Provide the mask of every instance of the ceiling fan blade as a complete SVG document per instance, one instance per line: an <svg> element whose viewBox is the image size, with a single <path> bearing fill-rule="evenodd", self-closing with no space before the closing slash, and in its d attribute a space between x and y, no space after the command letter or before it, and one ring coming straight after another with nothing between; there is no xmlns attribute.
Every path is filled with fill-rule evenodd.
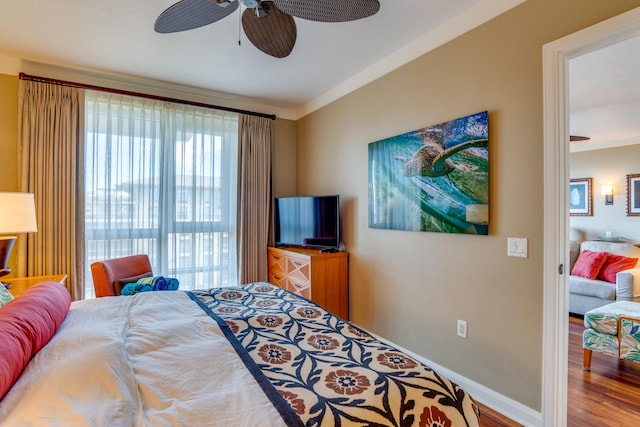
<svg viewBox="0 0 640 427"><path fill-rule="evenodd" d="M297 17L313 21L322 22L343 22L356 20L371 16L379 12L380 4L378 0L273 0L277 7L286 13Z"/></svg>
<svg viewBox="0 0 640 427"><path fill-rule="evenodd" d="M297 32L296 26L293 17L279 10L273 3L263 2L260 6L267 12L266 16L258 17L255 9L245 9L242 15L242 26L247 37L253 45L263 52L271 56L278 58L284 58L290 54L296 42Z"/></svg>
<svg viewBox="0 0 640 427"><path fill-rule="evenodd" d="M571 142L578 141L583 141L588 140L591 138L584 136L570 135L570 140Z"/></svg>
<svg viewBox="0 0 640 427"><path fill-rule="evenodd" d="M155 31L159 33L169 33L183 31L198 28L215 22L233 13L238 7L238 1L222 3L226 5L226 7L221 6L216 0L182 0L166 9L156 20L154 26Z"/></svg>

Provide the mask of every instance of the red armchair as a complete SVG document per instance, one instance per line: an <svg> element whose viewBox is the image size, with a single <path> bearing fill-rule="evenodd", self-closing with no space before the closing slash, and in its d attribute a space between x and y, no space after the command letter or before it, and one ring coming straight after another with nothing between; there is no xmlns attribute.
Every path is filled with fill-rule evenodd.
<svg viewBox="0 0 640 427"><path fill-rule="evenodd" d="M138 277L152 276L152 268L148 256L144 254L142 254L91 263L91 269L96 297L115 296L120 294L122 286L114 286L114 282L124 279L134 279Z"/></svg>

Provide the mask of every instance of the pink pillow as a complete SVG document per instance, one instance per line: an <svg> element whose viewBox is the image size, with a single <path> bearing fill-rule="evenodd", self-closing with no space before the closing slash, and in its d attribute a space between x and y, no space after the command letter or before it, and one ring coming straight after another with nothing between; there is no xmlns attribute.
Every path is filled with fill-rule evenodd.
<svg viewBox="0 0 640 427"><path fill-rule="evenodd" d="M609 254L597 277L598 279L613 283L616 283L616 274L621 271L628 269L633 268L637 265L638 258L632 258L613 254Z"/></svg>
<svg viewBox="0 0 640 427"><path fill-rule="evenodd" d="M8 304L0 308L0 401L18 378L32 357L43 347L47 344L68 313L71 301L70 294L64 286L57 282L42 282L30 288Z"/></svg>
<svg viewBox="0 0 640 427"><path fill-rule="evenodd" d="M596 279L600 270L606 261L608 254L607 252L595 252L587 250L583 250L579 255L571 272L571 275L584 277L590 279Z"/></svg>

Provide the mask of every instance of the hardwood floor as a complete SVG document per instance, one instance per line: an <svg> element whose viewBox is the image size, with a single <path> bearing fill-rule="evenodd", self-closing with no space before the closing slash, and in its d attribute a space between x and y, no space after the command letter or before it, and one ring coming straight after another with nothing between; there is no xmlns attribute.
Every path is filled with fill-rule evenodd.
<svg viewBox="0 0 640 427"><path fill-rule="evenodd" d="M582 366L583 357L582 344L583 318L570 317L569 326L568 390L568 406L567 411L569 427L586 426L640 426L640 363L622 360L593 351L591 366L591 371L583 371Z"/></svg>
<svg viewBox="0 0 640 427"><path fill-rule="evenodd" d="M569 321L568 390L567 427L586 427L590 426L607 427L623 427L640 426L640 363L622 360L594 352L592 356L591 371L582 370L583 356L582 344L583 318L570 316ZM481 413L480 422L481 427L513 427L521 425L484 406L479 404Z"/></svg>
<svg viewBox="0 0 640 427"><path fill-rule="evenodd" d="M480 427L521 427L522 425L515 422L510 419L486 406L477 403L479 407L480 411L480 416L479 421Z"/></svg>

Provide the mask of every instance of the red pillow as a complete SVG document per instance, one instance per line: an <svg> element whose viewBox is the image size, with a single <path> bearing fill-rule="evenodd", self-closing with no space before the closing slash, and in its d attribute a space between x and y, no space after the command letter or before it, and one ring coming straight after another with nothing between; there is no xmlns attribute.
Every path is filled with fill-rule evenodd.
<svg viewBox="0 0 640 427"><path fill-rule="evenodd" d="M70 294L64 286L57 282L43 282L30 288L8 304L0 308L0 401L18 378L32 357L43 347L47 344L68 313L71 301Z"/></svg>
<svg viewBox="0 0 640 427"><path fill-rule="evenodd" d="M584 277L590 279L596 279L600 270L606 261L608 254L607 252L595 252L587 250L583 250L579 255L571 272L571 275Z"/></svg>
<svg viewBox="0 0 640 427"><path fill-rule="evenodd" d="M597 277L598 279L613 283L616 283L616 274L620 271L628 269L633 268L637 265L638 258L632 258L613 254L609 254Z"/></svg>

